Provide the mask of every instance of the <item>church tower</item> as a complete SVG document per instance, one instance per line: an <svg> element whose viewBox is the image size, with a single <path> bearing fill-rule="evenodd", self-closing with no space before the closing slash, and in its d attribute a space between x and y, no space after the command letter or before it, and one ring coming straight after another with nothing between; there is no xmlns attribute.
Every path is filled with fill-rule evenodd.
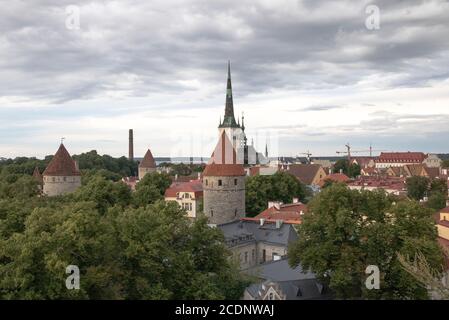
<svg viewBox="0 0 449 320"><path fill-rule="evenodd" d="M234 110L232 88L231 75L230 62L228 62L228 67L227 86L226 93L225 112L224 117L222 122L220 118L219 128L219 137L221 137L222 133L225 132L231 142L233 147L237 154L237 163L243 164L247 163L245 153L247 141L244 130L244 120L242 117L242 125L240 125L240 122L235 120Z"/></svg>
<svg viewBox="0 0 449 320"><path fill-rule="evenodd" d="M223 131L209 162L203 172L203 185L204 213L208 218L210 224L221 224L229 222L245 217L245 171L242 164L237 162L237 154L230 140L224 131Z"/></svg>

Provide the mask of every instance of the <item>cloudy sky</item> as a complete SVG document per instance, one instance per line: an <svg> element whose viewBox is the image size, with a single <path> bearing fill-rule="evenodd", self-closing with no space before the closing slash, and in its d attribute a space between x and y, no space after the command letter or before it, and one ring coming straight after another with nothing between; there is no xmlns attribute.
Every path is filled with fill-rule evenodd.
<svg viewBox="0 0 449 320"><path fill-rule="evenodd" d="M271 154L295 155L309 150L315 155L333 155L349 141L356 150L367 150L371 142L376 150L449 152L449 2L444 0L417 1L413 0L332 1L306 0L247 1L213 0L122 0L118 1L98 0L10 0L0 9L0 157L29 156L41 157L55 152L62 136L71 154L93 149L115 156L126 155L128 128L134 128L136 156L141 156L149 146L155 156L210 155L217 138L217 124L224 111L227 60L231 60L235 111L238 116L244 112L248 135L261 151L268 140ZM380 25L376 29L376 17L369 4L379 7Z"/></svg>

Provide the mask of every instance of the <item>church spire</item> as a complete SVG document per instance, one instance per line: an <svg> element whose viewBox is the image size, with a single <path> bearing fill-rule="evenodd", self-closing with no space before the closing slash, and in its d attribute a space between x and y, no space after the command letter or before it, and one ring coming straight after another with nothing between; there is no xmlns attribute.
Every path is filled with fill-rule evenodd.
<svg viewBox="0 0 449 320"><path fill-rule="evenodd" d="M238 125L236 122L234 114L233 98L232 93L231 73L230 68L230 61L228 61L228 68L227 85L226 96L225 111L225 115L223 121L223 122L220 127L238 127Z"/></svg>

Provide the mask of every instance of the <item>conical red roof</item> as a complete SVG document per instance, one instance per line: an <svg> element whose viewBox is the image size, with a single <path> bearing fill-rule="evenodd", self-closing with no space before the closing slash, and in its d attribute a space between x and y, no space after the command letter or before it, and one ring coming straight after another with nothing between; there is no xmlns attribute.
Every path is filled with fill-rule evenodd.
<svg viewBox="0 0 449 320"><path fill-rule="evenodd" d="M139 167L146 168L156 168L156 164L152 154L149 148L145 155L142 161L139 165Z"/></svg>
<svg viewBox="0 0 449 320"><path fill-rule="evenodd" d="M73 160L63 144L61 144L58 150L52 159L43 173L43 176L79 176L80 173L76 166L75 161Z"/></svg>
<svg viewBox="0 0 449 320"><path fill-rule="evenodd" d="M43 178L37 166L36 166L33 173L33 177L41 184L43 183Z"/></svg>
<svg viewBox="0 0 449 320"><path fill-rule="evenodd" d="M237 160L237 155L235 150L225 132L224 130L221 136L208 164L203 172L203 176L244 176L245 172L242 164L239 164Z"/></svg>

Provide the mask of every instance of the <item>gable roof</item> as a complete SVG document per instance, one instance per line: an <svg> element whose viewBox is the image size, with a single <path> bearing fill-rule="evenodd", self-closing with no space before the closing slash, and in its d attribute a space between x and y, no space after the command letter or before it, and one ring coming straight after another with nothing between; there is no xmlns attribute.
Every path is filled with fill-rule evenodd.
<svg viewBox="0 0 449 320"><path fill-rule="evenodd" d="M381 163L399 163L397 162L404 163L421 163L426 159L426 155L424 153L420 152L390 152L388 153L382 152L376 161L376 162Z"/></svg>
<svg viewBox="0 0 449 320"><path fill-rule="evenodd" d="M194 193L195 197L195 198L204 196L203 195L203 188L202 181L200 180L191 180L193 181L185 182L176 182L172 183L170 187L165 191L165 197L172 197L170 198L177 197L178 192L190 192Z"/></svg>
<svg viewBox="0 0 449 320"><path fill-rule="evenodd" d="M278 229L274 223L267 223L262 226L256 221L237 220L235 221L223 224L217 226L224 234L226 242L230 247L241 243L254 241L267 243L284 246L288 246L289 243L296 240L298 236L294 228L291 224L282 224Z"/></svg>
<svg viewBox="0 0 449 320"><path fill-rule="evenodd" d="M276 222L276 220L281 220L285 223L296 224L300 224L302 219L301 211L304 215L307 211L307 205L300 203L295 203L291 204L282 204L279 209L274 206L263 211L258 215L252 218L243 218L243 220L254 221L260 221L260 219L265 219L266 222Z"/></svg>
<svg viewBox="0 0 449 320"><path fill-rule="evenodd" d="M54 156L44 171L42 175L45 176L81 176L80 172L77 167L75 161L73 160L63 144L62 143Z"/></svg>
<svg viewBox="0 0 449 320"><path fill-rule="evenodd" d="M330 181L339 182L345 183L351 180L347 175L340 173L333 173L335 174L331 174L322 179L319 183L320 186L324 186L326 181Z"/></svg>
<svg viewBox="0 0 449 320"><path fill-rule="evenodd" d="M246 176L245 171L243 165L238 163L237 159L237 155L235 150L232 144L226 134L224 129L212 154L210 159L203 172L203 176Z"/></svg>
<svg viewBox="0 0 449 320"><path fill-rule="evenodd" d="M287 172L293 175L299 180L303 183L308 185L312 184L312 183L318 172L322 167L321 165L317 164L293 164L289 165L286 171Z"/></svg>
<svg viewBox="0 0 449 320"><path fill-rule="evenodd" d="M142 161L139 165L139 167L144 168L156 168L156 163L154 159L150 149L148 149Z"/></svg>

